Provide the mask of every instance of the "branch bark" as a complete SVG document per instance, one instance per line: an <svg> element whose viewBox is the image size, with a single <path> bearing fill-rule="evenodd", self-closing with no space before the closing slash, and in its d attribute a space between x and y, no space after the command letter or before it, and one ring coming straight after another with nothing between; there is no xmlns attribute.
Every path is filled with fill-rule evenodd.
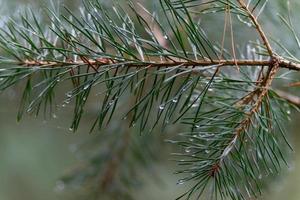
<svg viewBox="0 0 300 200"><path fill-rule="evenodd" d="M174 67L178 66L185 67L201 67L217 65L221 66L235 66L237 65L242 67L249 66L272 66L273 62L273 59L267 60L243 60L245 59L237 60L201 60L179 61L156 61L138 62L134 61L122 62L112 61L109 59L102 58L98 59L89 59L88 62L82 60L66 62L39 61L37 60L26 60L23 62L15 63L20 66L33 67L39 67L50 68L66 66L79 66L92 65L96 68L103 66L107 66L112 64L117 65L121 65L123 66L136 68L143 67L150 67L154 68L161 67ZM300 63L291 62L283 58L277 58L279 61L279 67L289 69L289 70L300 71Z"/></svg>

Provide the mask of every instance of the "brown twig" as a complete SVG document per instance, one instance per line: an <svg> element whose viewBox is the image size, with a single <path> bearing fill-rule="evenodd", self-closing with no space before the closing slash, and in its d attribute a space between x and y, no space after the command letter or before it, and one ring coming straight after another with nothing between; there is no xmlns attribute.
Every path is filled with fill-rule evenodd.
<svg viewBox="0 0 300 200"><path fill-rule="evenodd" d="M239 139L241 134L245 132L250 126L252 122L253 115L258 112L264 99L264 98L268 96L268 92L275 77L277 72L279 71L280 67L287 66L292 66L292 63L281 58L276 56L273 51L271 46L262 28L258 22L256 17L252 13L243 0L237 0L240 5L242 9L244 9L252 21L256 28L271 58L269 65L260 65L263 66L267 66L269 67L266 75L264 76L259 75L257 79L258 83L256 89L243 97L241 101L237 102L236 106L240 107L245 106L251 104L251 110L247 113L245 118L239 125L235 130L233 137L223 150L221 155L218 161L212 168L212 172L214 172L209 175L213 176L220 170L221 164L228 154L230 154ZM261 74L265 70L261 69ZM218 166L217 168L214 166Z"/></svg>
<svg viewBox="0 0 300 200"><path fill-rule="evenodd" d="M296 82L294 82L287 85L290 87L299 87L300 86L300 82L298 81Z"/></svg>
<svg viewBox="0 0 300 200"><path fill-rule="evenodd" d="M255 26L255 27L263 42L270 56L273 57L274 55L274 53L271 46L269 41L264 32L260 24L257 19L253 14L251 10L249 9L244 1L245 0L238 0L239 5L240 3L241 8L245 10L248 15Z"/></svg>
<svg viewBox="0 0 300 200"><path fill-rule="evenodd" d="M300 97L296 96L280 90L275 90L276 94L281 98L286 100L290 103L298 107L300 107Z"/></svg>
<svg viewBox="0 0 300 200"><path fill-rule="evenodd" d="M261 66L271 66L274 62L271 60L225 60L221 59L221 60L215 59L217 60L200 60L178 61L164 61L132 62L121 62L115 61L114 64L123 65L123 66L136 68L143 67L147 67L151 64L151 68L164 67L174 67L178 66L185 67L201 67L217 65L228 66L236 66L236 65L245 67L250 66L254 67ZM32 67L36 66L41 67L50 67L55 68L53 67L70 66L82 66L87 65L87 61L77 60L79 61L61 62L25 60L24 62L15 63L21 66ZM300 64L298 63L291 62L282 58L276 58L279 59L279 67L288 69L296 71L300 71ZM89 65L97 66L98 67L113 64L111 59L100 58L98 59L89 59L88 62Z"/></svg>
<svg viewBox="0 0 300 200"><path fill-rule="evenodd" d="M255 113L257 113L264 99L268 94L269 89L279 69L279 61L275 59L273 66L274 67L270 67L265 78L264 79L258 86L258 87L255 91L250 93L252 100L255 100L251 107L253 108L247 113L245 118L239 125L235 130L233 138L230 141L226 146L223 151L217 164L215 165L220 166L223 161L227 156L234 148L234 147L241 135L243 133L248 129L252 121L252 118ZM248 99L249 95L248 93L243 99ZM247 100L246 104L243 100L245 106L249 103Z"/></svg>

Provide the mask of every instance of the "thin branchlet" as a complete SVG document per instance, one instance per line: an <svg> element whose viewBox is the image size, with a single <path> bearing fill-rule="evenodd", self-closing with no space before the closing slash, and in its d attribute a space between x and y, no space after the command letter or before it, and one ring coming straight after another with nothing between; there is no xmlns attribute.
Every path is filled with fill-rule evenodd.
<svg viewBox="0 0 300 200"><path fill-rule="evenodd" d="M245 113L245 119L241 122L239 127L234 131L234 136L222 153L220 157L220 162L215 165L219 166L228 155L234 148L238 140L241 136L250 126L252 122L253 115L261 111L259 110L263 101L267 94L276 75L276 74L279 70L280 63L279 60L275 60L277 61L273 61L273 65L272 66L267 73L267 74L263 80L261 81L256 90L247 95L248 98L243 98L242 102L238 102L237 106L245 106L249 104L250 103L254 103L251 105L251 109L249 112ZM246 101L243 99L247 99Z"/></svg>

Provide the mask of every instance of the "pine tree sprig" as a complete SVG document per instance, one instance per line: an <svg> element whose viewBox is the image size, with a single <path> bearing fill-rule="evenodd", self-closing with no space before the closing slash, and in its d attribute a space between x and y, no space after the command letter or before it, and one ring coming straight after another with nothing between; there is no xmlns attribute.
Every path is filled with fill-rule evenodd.
<svg viewBox="0 0 300 200"><path fill-rule="evenodd" d="M64 66L73 66L75 65L79 67L89 65L95 67L94 69L111 64L117 64L122 65L126 67L134 67L132 68L145 67L150 66L151 68L168 67L180 66L181 68L192 67L198 67L213 66L217 65L222 66L235 66L237 65L242 67L245 66L247 67L252 66L269 66L272 64L272 60L200 60L178 61L150 61L152 60L141 62L119 62L104 58L94 59L96 60L90 59L78 60L75 62L58 62L31 60L26 60L22 62L18 62L16 63L10 62L10 64L13 64L26 67L33 67L52 68ZM276 56L276 59L280 59L279 66L283 68L291 70L300 71L300 64ZM197 69L194 70L197 71Z"/></svg>
<svg viewBox="0 0 300 200"><path fill-rule="evenodd" d="M92 172L77 172L84 180L97 178L97 187L103 191L108 192L117 185L122 192L113 198L130 198L125 187L121 187L122 183L130 183L128 176L133 170L130 162L147 163L141 157L149 151L140 144L138 150L131 149L137 139L130 130L137 130L142 138L161 127L162 132L171 126L181 126L184 131L168 142L184 148L183 152L174 154L180 167L176 174L185 176L177 184L191 183L191 188L178 198L197 199L209 196L213 199L246 199L259 196L262 188L261 181L262 177L279 172L283 165L287 165L283 146L291 147L287 139L283 121L289 120L287 109L300 104L298 98L273 88L273 83L281 79L280 72L288 70L295 72L300 71L300 60L281 42L269 39L258 19L267 4L267 0L258 0L246 2L242 0L217 0L204 2L196 0L159 0L160 9L158 14L150 12L143 5L129 1L125 6L116 0L110 9L105 7L100 1L84 1L79 13L74 12L67 8L60 14L51 10L46 11L48 24L32 11L27 11L18 18L9 20L0 30L0 46L3 56L0 57L0 92L26 80L17 117L20 121L25 113L35 114L53 112L57 106L55 98L60 86L65 96L61 108L73 101L74 108L70 131L76 131L79 127L83 116L86 112L88 100L97 98L98 106L90 131L107 129L112 124L117 124L118 130L112 131L111 137L106 137L110 145L102 143L106 148L88 162ZM238 21L241 27L245 24L257 33L257 43L248 43L246 55L235 45L234 20ZM220 14L225 16L223 33L220 44L207 34L211 28L200 23L199 17ZM298 45L299 40L290 17L287 19L280 15L281 20ZM124 179L117 179L121 172ZM72 183L73 177L65 178ZM226 32L230 32L230 38L226 37Z"/></svg>

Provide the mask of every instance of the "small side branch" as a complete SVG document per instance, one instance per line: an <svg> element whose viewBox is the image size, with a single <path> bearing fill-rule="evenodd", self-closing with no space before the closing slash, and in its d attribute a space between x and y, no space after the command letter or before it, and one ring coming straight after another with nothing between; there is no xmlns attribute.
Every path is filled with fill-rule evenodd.
<svg viewBox="0 0 300 200"><path fill-rule="evenodd" d="M259 110L264 99L268 94L269 89L279 69L279 60L275 60L275 62L272 67L270 67L266 77L264 79L255 91L255 92L248 94L246 100L249 96L251 98L251 102L255 102L251 105L251 110L247 113L245 118L240 124L235 131L233 137L226 147L223 151L217 164L215 165L221 166L221 164L227 156L231 153L235 146L238 140L241 136L250 126L253 117ZM244 100L242 102L247 104L243 105L244 106L248 104L248 101L246 102ZM236 105L241 106L239 102L238 104Z"/></svg>
<svg viewBox="0 0 300 200"><path fill-rule="evenodd" d="M270 56L273 57L274 55L272 48L268 39L265 34L265 33L262 28L256 17L255 17L250 9L249 9L244 1L245 0L238 0L239 5L240 3L241 8L245 10L247 13L249 17L255 26L255 27L263 42Z"/></svg>
<svg viewBox="0 0 300 200"><path fill-rule="evenodd" d="M286 100L290 103L298 107L300 107L300 97L296 96L280 90L277 90L275 91L277 95L281 98Z"/></svg>

